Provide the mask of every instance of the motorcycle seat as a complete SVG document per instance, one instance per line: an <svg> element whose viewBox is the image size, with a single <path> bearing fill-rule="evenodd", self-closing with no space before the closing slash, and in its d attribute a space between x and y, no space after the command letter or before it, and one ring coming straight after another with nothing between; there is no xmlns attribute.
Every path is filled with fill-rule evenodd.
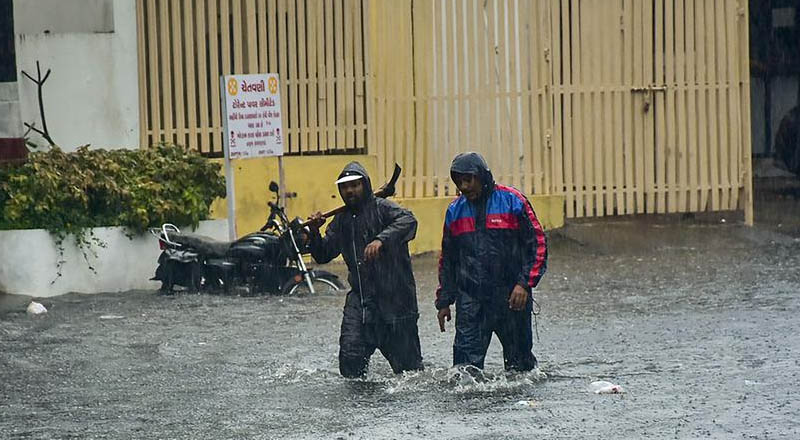
<svg viewBox="0 0 800 440"><path fill-rule="evenodd" d="M226 241L220 241L209 237L196 234L184 233L178 234L170 235L170 239L184 246L195 249L201 254L207 257L224 257L230 247L231 243Z"/></svg>

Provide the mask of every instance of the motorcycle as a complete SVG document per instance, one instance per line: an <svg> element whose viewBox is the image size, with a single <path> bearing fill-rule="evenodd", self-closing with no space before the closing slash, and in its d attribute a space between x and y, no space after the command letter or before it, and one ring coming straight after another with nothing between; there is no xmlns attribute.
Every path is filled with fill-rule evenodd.
<svg viewBox="0 0 800 440"><path fill-rule="evenodd" d="M326 271L308 268L302 256L309 253L308 245L309 229L299 217L289 220L284 207L268 200L270 212L267 223L259 230L232 242L221 241L195 234L183 233L175 225L165 224L150 231L156 237L162 251L153 280L161 281L160 293L172 294L176 286L182 286L192 293L207 292L212 293L221 292L227 294L238 291L247 295L260 294L298 295L309 294L335 294L343 291L344 286L337 275ZM279 187L273 180L268 187L278 197Z"/></svg>

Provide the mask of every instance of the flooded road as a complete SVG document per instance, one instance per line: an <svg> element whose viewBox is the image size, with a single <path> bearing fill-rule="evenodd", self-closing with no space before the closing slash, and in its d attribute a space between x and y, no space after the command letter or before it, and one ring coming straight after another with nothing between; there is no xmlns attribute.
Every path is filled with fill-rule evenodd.
<svg viewBox="0 0 800 440"><path fill-rule="evenodd" d="M251 298L187 295L163 297L147 292L95 295L68 295L41 301L50 312L35 318L23 313L29 298L0 297L0 437L14 439L76 438L355 439L467 438L481 439L564 438L800 438L800 399L796 399L800 357L797 313L800 309L800 240L771 230L714 222L645 221L636 219L572 224L549 235L551 260L536 297L542 308L534 347L542 373L504 374L499 342L494 338L487 357L486 380L478 382L450 368L453 330L440 334L432 305L436 279L436 258L425 256L414 259L421 311L420 334L426 371L395 377L380 354L374 355L367 380L344 380L337 373L338 332L343 298ZM596 395L588 387L596 379L622 385L625 395ZM344 276L344 266L331 265L327 268Z"/></svg>

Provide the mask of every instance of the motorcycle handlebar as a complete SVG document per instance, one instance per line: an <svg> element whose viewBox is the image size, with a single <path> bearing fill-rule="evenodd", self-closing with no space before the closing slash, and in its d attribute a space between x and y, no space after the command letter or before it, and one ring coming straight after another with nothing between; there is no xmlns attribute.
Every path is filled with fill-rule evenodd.
<svg viewBox="0 0 800 440"><path fill-rule="evenodd" d="M289 220L286 216L284 209L274 202L268 201L267 203L271 210L271 213L269 219L271 220L278 216L281 222L288 225ZM265 226L265 227L269 225L269 220Z"/></svg>

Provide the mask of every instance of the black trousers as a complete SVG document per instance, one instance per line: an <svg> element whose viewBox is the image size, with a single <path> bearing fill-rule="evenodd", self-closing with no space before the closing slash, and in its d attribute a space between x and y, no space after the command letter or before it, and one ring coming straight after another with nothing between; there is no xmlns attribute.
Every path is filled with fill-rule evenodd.
<svg viewBox="0 0 800 440"><path fill-rule="evenodd" d="M370 313L365 314L369 318L366 323L363 322L364 314L358 293L350 292L347 297L342 319L340 337L339 368L342 375L349 378L362 377L367 373L370 358L377 348L388 361L394 373L398 374L406 371L423 369L421 352L417 325L418 315L391 323L387 323Z"/></svg>
<svg viewBox="0 0 800 440"><path fill-rule="evenodd" d="M472 365L483 370L485 358L493 333L496 334L503 348L504 366L506 370L529 371L537 367L537 361L532 352L532 328L531 324L532 302L530 297L523 311L509 311L504 289L489 300L479 297L461 294L456 303L456 332L453 350L453 365Z"/></svg>

